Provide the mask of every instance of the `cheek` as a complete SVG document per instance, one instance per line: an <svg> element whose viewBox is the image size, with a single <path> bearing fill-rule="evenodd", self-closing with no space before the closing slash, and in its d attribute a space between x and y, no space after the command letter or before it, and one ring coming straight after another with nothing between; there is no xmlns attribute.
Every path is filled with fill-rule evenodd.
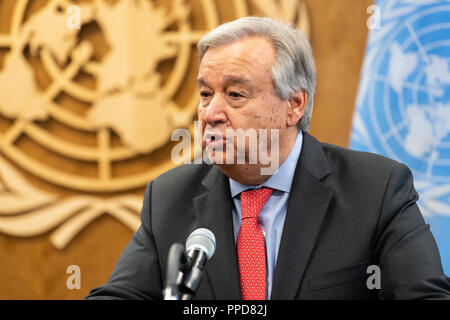
<svg viewBox="0 0 450 320"><path fill-rule="evenodd" d="M202 104L199 104L197 109L197 113L199 120L201 119L203 112L204 111L201 105Z"/></svg>
<svg viewBox="0 0 450 320"><path fill-rule="evenodd" d="M197 110L198 120L200 124L202 135L204 131L206 126L206 122L204 120L205 110L200 105Z"/></svg>
<svg viewBox="0 0 450 320"><path fill-rule="evenodd" d="M285 117L284 112L286 107L283 101L279 100L277 97L270 95L265 97L264 97L250 103L241 108L229 109L227 113L228 122L227 124L234 129L248 129L252 128L255 129L274 128L281 129L285 123ZM201 116L199 112L199 118L201 121Z"/></svg>
<svg viewBox="0 0 450 320"><path fill-rule="evenodd" d="M270 97L264 101L264 106L260 109L263 110L260 114L261 118L260 121L264 124L266 128L276 128L281 129L285 120L285 110L286 106L283 102L277 98Z"/></svg>
<svg viewBox="0 0 450 320"><path fill-rule="evenodd" d="M279 121L277 113L275 108L269 108L265 107L260 104L256 104L254 108L245 110L240 110L234 114L230 118L232 125L235 129L239 128L248 129L252 128L255 129L274 128Z"/></svg>
<svg viewBox="0 0 450 320"><path fill-rule="evenodd" d="M205 126L205 122L206 108L204 108L201 106L199 106L197 110L198 119L202 124L203 128Z"/></svg>
<svg viewBox="0 0 450 320"><path fill-rule="evenodd" d="M285 117L283 115L283 107L281 106L277 106L276 108L272 108L269 113L269 120L272 124L272 126L277 128L281 129L282 126L284 121L285 121Z"/></svg>

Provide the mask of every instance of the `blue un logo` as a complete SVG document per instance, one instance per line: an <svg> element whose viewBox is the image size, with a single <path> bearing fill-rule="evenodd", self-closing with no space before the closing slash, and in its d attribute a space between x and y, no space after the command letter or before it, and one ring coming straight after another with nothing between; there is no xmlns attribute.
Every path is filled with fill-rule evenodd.
<svg viewBox="0 0 450 320"><path fill-rule="evenodd" d="M423 215L428 218L442 253L447 252L447 272L450 271L450 243L450 225L450 5L447 0L433 5L420 5L420 1L379 1L381 17L381 28L370 32L361 79L353 125L351 148L381 154L404 163L413 171L416 188L420 196L419 203Z"/></svg>

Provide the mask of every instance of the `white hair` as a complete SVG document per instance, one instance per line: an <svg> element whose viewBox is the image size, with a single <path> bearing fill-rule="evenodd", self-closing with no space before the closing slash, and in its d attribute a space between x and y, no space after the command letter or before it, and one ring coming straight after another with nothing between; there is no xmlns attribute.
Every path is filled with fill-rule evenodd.
<svg viewBox="0 0 450 320"><path fill-rule="evenodd" d="M294 93L301 90L305 90L307 94L307 101L305 111L303 116L297 124L297 128L305 131L309 130L313 106L313 100L316 82L316 72L314 60L309 42L300 30L282 22L265 17L246 17L223 24L203 36L197 44L200 62L208 49L223 46L250 37L261 37L265 38L271 42L274 48L276 56L276 60L272 68L272 78L274 85L275 94L283 100L291 98Z"/></svg>

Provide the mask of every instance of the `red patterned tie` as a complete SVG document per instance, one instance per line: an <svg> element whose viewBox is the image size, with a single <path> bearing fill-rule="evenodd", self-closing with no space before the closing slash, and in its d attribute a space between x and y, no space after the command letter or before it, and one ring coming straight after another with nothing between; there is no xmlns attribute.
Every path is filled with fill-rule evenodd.
<svg viewBox="0 0 450 320"><path fill-rule="evenodd" d="M255 190L247 191L242 192L240 197L241 201L242 221L237 240L237 246L240 276L241 294L243 300L264 300L266 297L266 258L263 233L257 219L264 205L272 193L273 189L267 188L263 188Z"/></svg>

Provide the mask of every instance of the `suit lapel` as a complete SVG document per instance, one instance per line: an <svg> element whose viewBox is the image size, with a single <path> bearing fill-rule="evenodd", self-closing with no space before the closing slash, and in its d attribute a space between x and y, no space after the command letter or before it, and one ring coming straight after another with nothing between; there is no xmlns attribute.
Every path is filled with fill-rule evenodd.
<svg viewBox="0 0 450 320"><path fill-rule="evenodd" d="M320 231L323 220L333 194L331 188L319 181L331 172L325 155L319 143L305 132L301 155L295 172L287 207L287 212L276 265L271 299L294 299L302 280Z"/></svg>
<svg viewBox="0 0 450 320"><path fill-rule="evenodd" d="M301 155L295 171L291 192L288 202L286 219L284 225L274 276L271 299L294 299L306 270L330 202L333 195L332 189L324 184L321 180L331 173L327 159L319 142L305 132ZM213 166L201 183L206 187L206 192L194 198L194 208L198 221L199 227L209 228L215 234L217 246L215 254L207 264L205 273L212 286L216 299L241 300L239 273L233 227L232 212L232 201L227 178L217 167Z"/></svg>
<svg viewBox="0 0 450 320"><path fill-rule="evenodd" d="M218 168L213 166L202 182L207 191L194 199L194 207L198 222L200 227L204 227L210 229L214 234L216 238L216 251L206 267L205 272L212 286L217 299L241 299L237 258L234 237L232 214L232 201L227 178Z"/></svg>

